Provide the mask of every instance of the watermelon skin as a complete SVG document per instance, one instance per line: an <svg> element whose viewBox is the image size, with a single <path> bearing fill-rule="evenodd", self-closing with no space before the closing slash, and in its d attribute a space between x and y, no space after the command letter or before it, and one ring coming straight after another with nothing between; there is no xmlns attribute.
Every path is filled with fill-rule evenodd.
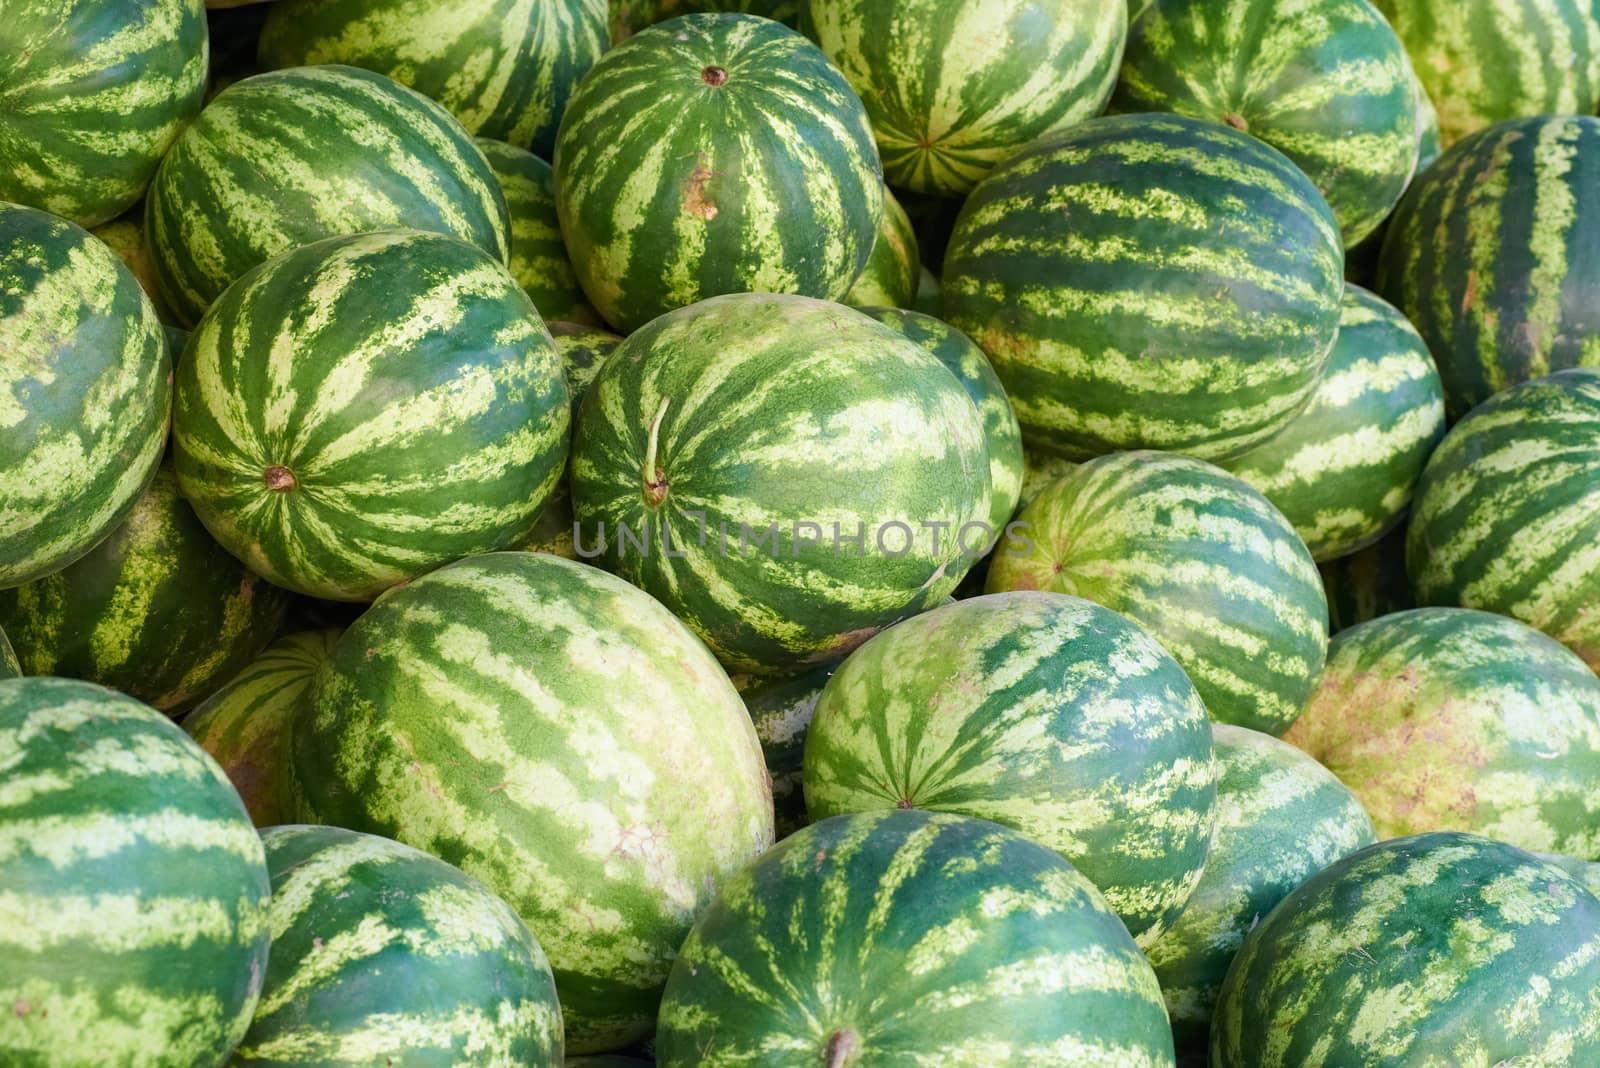
<svg viewBox="0 0 1600 1068"><path fill-rule="evenodd" d="M1046 4L1009 0L975 6L962 0L801 0L801 27L842 70L867 107L888 182L899 189L950 196L964 196L992 169L1029 143L1100 114L1113 90L1128 28L1121 4L1076 0Z"/></svg>
<svg viewBox="0 0 1600 1068"><path fill-rule="evenodd" d="M301 1066L394 1064L421 1065L473 1064L491 1068L560 1068L562 1062L561 1016L553 978L544 953L515 912L480 883L437 858L388 839L331 827L281 826L261 833L272 884L272 948L260 1005L232 1065Z"/></svg>
<svg viewBox="0 0 1600 1068"><path fill-rule="evenodd" d="M511 226L510 271L536 305L543 320L598 325L599 317L586 300L562 240L554 198L553 173L548 163L527 151L499 141L478 138L476 142L494 172L507 203Z"/></svg>
<svg viewBox="0 0 1600 1068"><path fill-rule="evenodd" d="M1052 483L1074 472L1081 464L1049 454L1025 450L1023 481L1019 497L1019 508L1028 504Z"/></svg>
<svg viewBox="0 0 1600 1068"><path fill-rule="evenodd" d="M701 643L661 606L633 587L599 570L547 555L511 552L478 556L446 566L384 596L344 634L315 680L289 754L294 819L383 834L441 857L479 879L517 910L548 954L562 999L567 1049L575 1053L616 1049L649 1035L671 959L719 882L773 843L772 803L757 738L734 688Z"/></svg>
<svg viewBox="0 0 1600 1068"><path fill-rule="evenodd" d="M806 737L818 700L837 665L822 665L789 675L772 676L734 675L732 680L746 706L760 741L773 792L777 841L781 840L808 825L803 784L803 764Z"/></svg>
<svg viewBox="0 0 1600 1068"><path fill-rule="evenodd" d="M1319 564L1329 608L1331 634L1336 634L1350 627L1393 613L1416 608L1406 568L1405 552L1407 532L1403 524L1373 545L1350 555Z"/></svg>
<svg viewBox="0 0 1600 1068"><path fill-rule="evenodd" d="M1476 608L1518 618L1569 646L1594 669L1600 670L1600 563L1600 410L1600 370L1573 369L1530 382L1489 400L1451 430L1424 470L1408 531L1407 565L1418 604Z"/></svg>
<svg viewBox="0 0 1600 1068"><path fill-rule="evenodd" d="M656 1040L656 1063L671 1068L772 1064L821 1065L936 1064L956 1068L1009 1064L1039 1066L1117 1065L1121 1068L1152 1068L1174 1064L1170 1034L1155 978L1132 940L1090 882L1052 851L994 823L943 813L888 811L836 817L797 833L729 881L694 927L668 980Z"/></svg>
<svg viewBox="0 0 1600 1068"><path fill-rule="evenodd" d="M740 294L721 297L663 316L629 337L606 363L580 408L572 462L573 500L581 535L579 550L647 591L687 623L731 670L778 674L839 660L877 630L949 594L975 560L960 547L959 531L986 519L991 501L989 466L979 412L954 375L920 344L850 308L796 296ZM644 484L653 427L657 443L651 484ZM863 536L860 548L842 539Z"/></svg>
<svg viewBox="0 0 1600 1068"><path fill-rule="evenodd" d="M809 818L900 807L950 812L1004 824L1059 853L1096 886L1142 948L1150 946L1182 911L1201 876L1215 826L1217 789L1210 720L1197 692L1178 663L1136 624L1096 604L1055 593L1015 592L962 601L906 620L869 641L844 661L820 696L806 740L804 779Z"/></svg>
<svg viewBox="0 0 1600 1068"><path fill-rule="evenodd" d="M1320 576L1308 551L1285 517L1254 489L1218 468L1190 458L1146 452L1118 454L1086 463L1042 491L1016 518L1021 527L996 550L986 587L989 593L1033 589L1075 594L1121 613L1148 629L1186 670L1214 719L1280 736L1294 721L1313 692L1326 655L1328 614Z"/></svg>
<svg viewBox="0 0 1600 1068"><path fill-rule="evenodd" d="M22 668L10 643L3 630L0 630L0 680L19 677L22 675Z"/></svg>
<svg viewBox="0 0 1600 1068"><path fill-rule="evenodd" d="M509 255L509 219L503 194L487 161L462 127L441 106L381 75L345 66L322 66L267 73L235 83L217 95L162 160L146 200L146 228L161 289L183 326L192 325L226 287L253 267L285 251L329 237L392 228L409 228L455 236L476 245L504 263Z"/></svg>
<svg viewBox="0 0 1600 1068"><path fill-rule="evenodd" d="M7 918L0 934L0 1060L8 1065L74 1068L138 1065L148 1068L219 1068L250 1024L267 964L269 884L261 843L223 771L164 714L93 684L47 677L0 681L0 748L6 752L7 789L0 801L0 865L6 873L0 903Z"/></svg>
<svg viewBox="0 0 1600 1068"><path fill-rule="evenodd" d="M168 305L160 289L143 224L144 211L142 201L117 218L94 227L90 232L107 245L130 270L154 306L158 317L164 326L177 322L176 315ZM182 347L171 350L174 357Z"/></svg>
<svg viewBox="0 0 1600 1068"><path fill-rule="evenodd" d="M1216 1000L1233 957L1248 932L1302 882L1338 859L1378 841L1373 824L1356 797L1325 768L1293 746L1264 734L1225 723L1214 728L1215 755L1220 771L1217 786L1217 827L1201 878L1180 917L1146 950L1163 992L1178 1049L1204 1055Z"/></svg>
<svg viewBox="0 0 1600 1068"><path fill-rule="evenodd" d="M562 471L568 448L570 409L560 358L533 305L502 264L462 241L418 231L386 231L327 239L284 254L248 274L206 313L179 366L173 449L180 487L214 537L258 574L298 593L335 600L369 600L390 586L461 556L503 548L528 532Z"/></svg>
<svg viewBox="0 0 1600 1068"><path fill-rule="evenodd" d="M1600 1055L1600 1014L1591 997L1600 977L1594 942L1600 935L1600 901L1560 870L1506 844L1460 833L1433 833L1379 843L1336 862L1295 890L1248 935L1225 981L1212 1031L1211 1064L1216 1068L1297 1068L1302 1065L1402 1065L1430 1068L1469 1065L1587 1065Z"/></svg>
<svg viewBox="0 0 1600 1068"><path fill-rule="evenodd" d="M1600 863L1593 862L1557 854L1533 853L1535 857L1559 868L1571 876L1592 893L1600 896Z"/></svg>
<svg viewBox="0 0 1600 1068"><path fill-rule="evenodd" d="M620 44L632 35L657 23L686 14L698 12L736 12L761 16L793 27L797 25L799 0L609 0L608 20L613 44Z"/></svg>
<svg viewBox="0 0 1600 1068"><path fill-rule="evenodd" d="M722 293L779 292L842 300L867 264L884 210L882 173L865 111L845 79L813 44L775 22L739 14L696 14L642 32L606 54L573 95L554 153L557 204L563 234L583 288L604 319L625 335L664 313Z"/></svg>
<svg viewBox="0 0 1600 1068"><path fill-rule="evenodd" d="M879 306L899 308L910 308L916 299L922 270L916 235L909 218L887 187L884 192L884 211L877 235L865 267L841 302L853 307L866 308Z"/></svg>
<svg viewBox="0 0 1600 1068"><path fill-rule="evenodd" d="M0 439L0 589L21 585L61 569L91 549L124 520L154 475L164 447L171 401L171 366L154 308L131 273L105 245L74 224L33 208L0 203L0 421L6 428Z"/></svg>
<svg viewBox="0 0 1600 1068"><path fill-rule="evenodd" d="M1171 114L1097 118L1032 146L998 168L968 197L943 263L944 316L983 347L1004 382L1030 446L1078 461L1109 452L1153 448L1215 460L1242 453L1285 427L1312 393L1338 328L1344 249L1332 211L1308 179L1272 147L1227 127ZM1071 210L1071 225L1063 229L1062 210ZM1110 188L1119 194L1108 201L1099 191Z"/></svg>

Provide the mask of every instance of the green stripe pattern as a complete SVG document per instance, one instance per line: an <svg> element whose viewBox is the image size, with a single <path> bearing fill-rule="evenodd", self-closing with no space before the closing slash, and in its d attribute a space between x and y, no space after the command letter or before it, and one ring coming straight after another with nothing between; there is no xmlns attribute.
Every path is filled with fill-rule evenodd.
<svg viewBox="0 0 1600 1068"><path fill-rule="evenodd" d="M298 819L382 834L443 858L480 880L518 911L550 958L562 1000L567 1047L575 1053L616 1049L650 1035L661 989L678 946L720 882L773 843L772 804L757 738L735 689L702 644L660 605L620 579L584 565L541 554L510 552L478 556L449 565L385 595L343 635L313 684L305 717L292 737L290 766Z"/></svg>
<svg viewBox="0 0 1600 1068"><path fill-rule="evenodd" d="M865 267L842 301L849 306L910 308L915 300L922 270L917 238L910 219L887 187L884 192L884 211L875 242Z"/></svg>
<svg viewBox="0 0 1600 1068"><path fill-rule="evenodd" d="M888 182L915 192L959 196L967 194L990 170L1030 142L1100 114L1112 92L1127 30L1126 12L1118 3L1036 3L1031 0L802 0L801 26L842 70L867 107Z"/></svg>
<svg viewBox="0 0 1600 1068"><path fill-rule="evenodd" d="M693 930L669 979L656 1038L656 1060L664 1068L730 1068L749 1065L935 1065L950 1068L1026 1065L1032 1068L1170 1068L1175 1062L1157 981L1133 941L1089 881L1053 852L997 824L951 814L893 811L835 817L789 838L728 882Z"/></svg>
<svg viewBox="0 0 1600 1068"><path fill-rule="evenodd" d="M619 44L634 34L655 24L685 14L700 12L736 12L762 16L793 27L797 20L800 0L609 0L609 24L613 43Z"/></svg>
<svg viewBox="0 0 1600 1068"><path fill-rule="evenodd" d="M476 142L493 171L508 205L511 238L509 268L547 322L598 323L598 314L588 305L562 239L555 202L551 165L526 150L498 141L479 138Z"/></svg>
<svg viewBox="0 0 1600 1068"><path fill-rule="evenodd" d="M1186 670L1214 719L1280 736L1293 722L1313 692L1326 655L1328 615L1320 576L1305 546L1283 515L1249 485L1210 465L1185 457L1146 452L1118 454L1087 463L1042 491L1018 516L1019 536L1001 541L988 577L988 592L1037 589L1078 595L1121 613L1148 629Z"/></svg>
<svg viewBox="0 0 1600 1068"><path fill-rule="evenodd" d="M1319 564L1329 608L1331 635L1353 626L1396 612L1416 607L1405 564L1407 527L1403 524L1375 544L1350 555Z"/></svg>
<svg viewBox="0 0 1600 1068"><path fill-rule="evenodd" d="M1019 496L1019 507L1027 505L1053 482L1072 473L1081 465L1054 455L1033 450L1024 450L1024 463L1023 480Z"/></svg>
<svg viewBox="0 0 1600 1068"><path fill-rule="evenodd" d="M18 677L22 675L21 666L11 645L3 630L0 630L0 680Z"/></svg>
<svg viewBox="0 0 1600 1068"><path fill-rule="evenodd" d="M514 911L477 881L443 861L388 839L330 827L282 826L261 833L272 884L270 959L260 1002L250 1029L229 1065L271 1068L342 1065L473 1065L482 1068L561 1068L561 1018L553 977L542 950Z"/></svg>
<svg viewBox="0 0 1600 1068"><path fill-rule="evenodd" d="M526 534L560 476L568 448L570 413L560 358L532 303L501 263L462 241L419 231L382 231L324 240L286 253L247 275L206 313L180 363L175 410L175 465L181 488L213 536L257 573L296 592L336 600L367 600L394 584L456 558L505 547Z"/></svg>
<svg viewBox="0 0 1600 1068"><path fill-rule="evenodd" d="M736 675L732 679L746 706L760 741L773 792L777 839L782 840L808 824L803 786L803 762L807 732L823 689L838 665L822 665L789 675L770 676Z"/></svg>
<svg viewBox="0 0 1600 1068"><path fill-rule="evenodd" d="M161 292L144 227L144 208L141 202L119 217L93 228L91 233L105 243L131 271L151 300L162 323L167 324L175 322L176 318ZM182 350L180 346L172 350L173 357Z"/></svg>
<svg viewBox="0 0 1600 1068"><path fill-rule="evenodd" d="M1600 863L1582 860L1577 858L1555 854L1534 853L1539 859L1560 868L1579 882L1596 895L1600 895Z"/></svg>
<svg viewBox="0 0 1600 1068"><path fill-rule="evenodd" d="M884 209L882 175L865 110L842 75L812 43L772 21L741 14L697 14L640 33L606 54L574 94L557 143L554 164L561 227L584 290L603 317L625 334L663 313L718 294L745 292L794 293L832 300L843 298L867 263Z"/></svg>
<svg viewBox="0 0 1600 1068"><path fill-rule="evenodd" d="M1408 536L1407 563L1419 604L1476 608L1517 618L1562 642L1600 671L1600 537L1600 370L1574 369L1526 384L1486 402L1450 432L1423 472Z"/></svg>
<svg viewBox="0 0 1600 1068"><path fill-rule="evenodd" d="M1207 710L1181 667L1148 633L1119 614L1079 598L1044 592L1014 592L962 601L904 621L867 642L843 663L822 693L806 740L804 778L807 809L813 821L852 812L905 808L952 812L1003 824L1058 852L1095 885L1141 946L1149 947L1177 918L1201 877L1215 826L1216 775Z"/></svg>
<svg viewBox="0 0 1600 1068"><path fill-rule="evenodd" d="M1307 1065L1404 1065L1410 1068L1511 1065L1539 1068L1596 1063L1600 1058L1600 1007L1593 995L1600 978L1600 901L1559 869L1509 845L1459 833L1434 833L1380 843L1340 860L1303 884L1247 936L1224 985L1212 1032L1212 1068L1300 1068Z"/></svg>
<svg viewBox="0 0 1600 1068"><path fill-rule="evenodd" d="M35 209L0 202L0 589L21 585L62 568L88 551L124 520L155 473L165 443L171 399L171 366L155 310L132 274L105 245L74 224Z"/></svg>
<svg viewBox="0 0 1600 1068"><path fill-rule="evenodd" d="M331 236L402 227L450 235L473 243L504 263L509 255L509 222L504 198L490 166L462 127L439 105L381 75L341 65L272 72L235 83L212 100L162 161L146 201L146 226L161 288L184 326L193 324L226 287L251 268L283 252Z"/></svg>
<svg viewBox="0 0 1600 1068"><path fill-rule="evenodd" d="M223 771L171 721L148 706L89 683L48 677L0 682L0 894L0 1062L24 1068L109 1068L220 1068L247 1028L267 968L269 886L262 845Z"/></svg>
<svg viewBox="0 0 1600 1068"><path fill-rule="evenodd" d="M1324 198L1290 161L1265 143L1221 125L1174 115L1153 114L1095 119L1035 144L995 170L966 200L943 265L945 316L986 350L1008 391L1032 446L1078 460L1120 450L1155 448L1216 460L1241 453L1286 426L1311 394L1337 331L1344 259L1339 229Z"/></svg>

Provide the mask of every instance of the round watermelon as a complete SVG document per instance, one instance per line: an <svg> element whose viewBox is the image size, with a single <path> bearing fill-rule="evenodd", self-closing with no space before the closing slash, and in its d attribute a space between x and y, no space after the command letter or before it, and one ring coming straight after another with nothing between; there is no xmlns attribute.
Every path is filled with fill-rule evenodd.
<svg viewBox="0 0 1600 1068"><path fill-rule="evenodd" d="M1329 608L1331 634L1383 616L1415 607L1405 562L1406 528L1403 524L1378 542L1353 554L1319 564Z"/></svg>
<svg viewBox="0 0 1600 1068"><path fill-rule="evenodd" d="M1052 483L1072 473L1082 465L1047 453L1024 450L1023 480L1019 495L1019 507L1027 505L1042 491Z"/></svg>
<svg viewBox="0 0 1600 1068"><path fill-rule="evenodd" d="M685 14L697 12L738 12L761 16L793 27L797 20L800 0L609 0L609 23L613 43L619 44L635 33L659 22Z"/></svg>
<svg viewBox="0 0 1600 1068"><path fill-rule="evenodd" d="M887 187L884 193L884 212L875 241L865 267L841 302L851 306L909 308L915 301L922 271L916 235L909 218Z"/></svg>
<svg viewBox="0 0 1600 1068"><path fill-rule="evenodd" d="M145 293L149 296L162 323L167 324L175 322L176 318L160 289L144 228L144 211L142 202L119 217L95 227L90 232L106 244L131 271ZM171 353L175 358L182 346L172 349Z"/></svg>
<svg viewBox="0 0 1600 1068"><path fill-rule="evenodd" d="M746 706L760 741L773 792L777 839L782 840L808 824L803 787L803 761L807 731L812 720L818 699L837 665L822 665L792 674L775 676L735 675L732 680Z"/></svg>
<svg viewBox="0 0 1600 1068"><path fill-rule="evenodd" d="M588 305L562 240L554 198L553 173L548 163L527 151L502 142L479 138L476 142L491 167L505 197L510 217L510 271L533 301L545 322L598 323L598 314Z"/></svg>

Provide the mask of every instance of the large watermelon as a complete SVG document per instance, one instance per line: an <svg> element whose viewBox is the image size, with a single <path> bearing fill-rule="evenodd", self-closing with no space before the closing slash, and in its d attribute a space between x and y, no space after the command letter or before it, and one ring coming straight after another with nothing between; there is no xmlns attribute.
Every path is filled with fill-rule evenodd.
<svg viewBox="0 0 1600 1068"><path fill-rule="evenodd" d="M1122 613L1148 629L1185 668L1214 719L1279 735L1290 726L1315 688L1327 647L1327 606L1316 564L1287 520L1259 492L1217 468L1189 458L1149 452L1117 454L1084 464L1044 489L1019 513L1017 534L999 546L988 576L987 590L1039 589L1078 595Z"/></svg>
<svg viewBox="0 0 1600 1068"><path fill-rule="evenodd" d="M1301 885L1247 936L1224 984L1212 1029L1211 1068L1300 1068L1313 1063L1344 1068L1502 1066L1557 1068L1600 1063L1600 1011L1593 993L1600 984L1600 901L1559 869L1510 846L1471 835L1436 833L1383 842L1342 859Z"/></svg>
<svg viewBox="0 0 1600 1068"><path fill-rule="evenodd" d="M74 224L35 209L0 203L0 468L0 588L14 587L59 570L88 551L123 521L154 474L165 443L171 399L171 366L155 310L132 274L105 245Z"/></svg>
<svg viewBox="0 0 1600 1068"><path fill-rule="evenodd" d="M988 1068L992 1066L1166 1068L1173 1064L1172 1042L1155 978L1127 932L1092 885L1054 852L994 823L950 814L894 811L837 817L800 831L730 880L692 930L667 983L656 1040L656 1060L666 1068L718 1068L761 1064L811 1066L939 1065L943 1068Z"/></svg>
<svg viewBox="0 0 1600 1068"><path fill-rule="evenodd" d="M253 267L282 252L327 237L401 226L451 235L473 243L504 262L509 253L509 224L504 197L489 165L463 128L440 106L386 77L350 67L322 66L263 74L234 84L214 98L163 159L146 202L146 226L161 288L183 324L193 323L229 284Z"/></svg>
<svg viewBox="0 0 1600 1068"><path fill-rule="evenodd" d="M138 702L89 683L49 678L0 681L0 747L5 777L0 806L0 1063L26 1068L219 1068L244 1034L259 996L268 953L268 880L262 846L236 793L214 761L165 716Z"/></svg>
<svg viewBox="0 0 1600 1068"><path fill-rule="evenodd" d="M1319 564L1329 608L1331 634L1385 615L1415 607L1405 562L1406 528L1403 524L1375 544L1353 554Z"/></svg>
<svg viewBox="0 0 1600 1068"><path fill-rule="evenodd" d="M388 839L330 827L282 826L261 834L272 884L271 953L259 1008L231 1066L474 1065L483 1068L562 1068L562 1029L554 981L543 951L515 912L477 881L439 859Z"/></svg>
<svg viewBox="0 0 1600 1068"><path fill-rule="evenodd" d="M959 813L1007 825L1062 854L1098 888L1141 946L1148 946L1176 919L1201 876L1215 825L1216 774L1207 711L1180 665L1138 625L1096 604L1059 594L1018 592L970 599L909 619L873 638L845 660L821 694L806 740L804 782L808 815L813 821L845 813L900 807Z"/></svg>
<svg viewBox="0 0 1600 1068"><path fill-rule="evenodd" d="M989 465L979 413L955 376L920 344L850 308L797 296L742 294L719 297L661 317L628 338L606 363L581 407L573 451L573 498L582 536L579 547L668 605L733 669L778 672L840 659L878 629L954 588L975 559L959 546L963 529L984 523L991 505Z"/></svg>
<svg viewBox="0 0 1600 1068"><path fill-rule="evenodd" d="M671 959L719 882L765 850L773 840L772 806L758 742L735 689L702 644L658 603L624 582L599 570L551 556L511 552L478 556L447 566L385 595L343 635L315 680L290 750L298 818L384 834L455 863L508 901L527 922L552 962L562 1000L568 1047L577 1052L613 1049L649 1035Z"/></svg>
<svg viewBox="0 0 1600 1068"><path fill-rule="evenodd" d="M774 798L776 837L781 840L808 824L803 787L803 761L806 735L822 690L838 665L820 665L794 674L775 676L736 675L732 678L749 713L761 744Z"/></svg>
<svg viewBox="0 0 1600 1068"><path fill-rule="evenodd" d="M1115 84L1128 23L1122 5L1102 0L1000 0L976 5L965 0L802 0L801 26L842 70L865 102L889 183L915 192L963 195L997 165L1034 140L1099 114Z"/></svg>
<svg viewBox="0 0 1600 1068"><path fill-rule="evenodd" d="M1600 671L1600 479L1600 370L1573 369L1520 386L1483 404L1451 431L1424 470L1408 532L1407 566L1419 604L1475 607L1519 618L1565 644Z"/></svg>
<svg viewBox="0 0 1600 1068"><path fill-rule="evenodd" d="M870 255L863 270L842 300L846 304L857 307L883 307L909 308L916 298L922 270L916 235L909 218L892 193L886 188L884 194L884 212Z"/></svg>
<svg viewBox="0 0 1600 1068"><path fill-rule="evenodd" d="M1180 116L1155 114L1095 119L1026 149L996 170L967 198L943 263L946 317L984 347L1009 392L1026 437L1039 448L1074 459L1148 446L1215 460L1242 452L1286 426L1311 394L1337 331L1343 284L1343 245L1331 209L1307 178L1274 148L1227 127Z"/></svg>
<svg viewBox="0 0 1600 1068"><path fill-rule="evenodd" d="M776 20L792 27L796 24L800 0L609 0L609 24L613 42L619 44L635 33L659 22L685 14L697 12L742 12Z"/></svg>
<svg viewBox="0 0 1600 1068"><path fill-rule="evenodd" d="M751 291L793 293L835 300L843 297L867 263L884 209L882 177L865 110L843 77L811 42L775 23L746 14L693 14L638 34L606 54L574 94L558 139L554 158L557 204L569 252L590 301L610 324L628 333L662 313L719 294Z"/></svg>
<svg viewBox="0 0 1600 1068"><path fill-rule="evenodd" d="M561 473L568 447L570 413L560 358L533 305L505 267L475 247L448 237L415 231L382 231L328 239L285 253L246 275L207 311L180 363L174 421L175 466L182 490L212 534L253 570L280 585L315 596L341 600L368 600L392 585L461 556L505 547L528 532Z"/></svg>
<svg viewBox="0 0 1600 1068"><path fill-rule="evenodd" d="M510 269L546 322L598 323L598 314L588 304L563 243L555 204L552 171L547 162L527 151L499 141L478 138L476 143L491 167L507 202L510 220Z"/></svg>

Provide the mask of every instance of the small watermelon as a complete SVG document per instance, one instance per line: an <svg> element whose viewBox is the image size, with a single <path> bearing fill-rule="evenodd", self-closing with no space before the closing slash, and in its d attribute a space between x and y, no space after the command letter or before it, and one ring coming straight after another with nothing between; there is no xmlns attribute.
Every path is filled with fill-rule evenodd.
<svg viewBox="0 0 1600 1068"><path fill-rule="evenodd" d="M769 676L737 675L732 679L746 706L760 741L773 792L777 840L781 840L808 824L803 787L803 761L806 735L819 697L837 665L823 665L789 675Z"/></svg>
<svg viewBox="0 0 1600 1068"><path fill-rule="evenodd" d="M1336 634L1348 628L1389 614L1414 608L1405 559L1406 527L1402 525L1374 545L1353 554L1319 564L1330 613L1330 634Z"/></svg>
<svg viewBox="0 0 1600 1068"><path fill-rule="evenodd" d="M503 142L479 138L476 142L493 171L507 202L510 220L510 269L546 322L599 323L598 314L588 305L563 242L554 200L553 173L548 163L531 153Z"/></svg>
<svg viewBox="0 0 1600 1068"><path fill-rule="evenodd" d="M95 227L90 232L106 244L131 271L151 300L162 324L176 323L177 318L162 295L144 229L144 210L141 202L119 217ZM175 357L181 351L181 347L171 349L171 355Z"/></svg>
<svg viewBox="0 0 1600 1068"><path fill-rule="evenodd" d="M916 236L909 218L887 187L884 193L884 212L875 241L865 267L841 302L860 308L880 306L909 309L916 298L921 273L920 256Z"/></svg>

